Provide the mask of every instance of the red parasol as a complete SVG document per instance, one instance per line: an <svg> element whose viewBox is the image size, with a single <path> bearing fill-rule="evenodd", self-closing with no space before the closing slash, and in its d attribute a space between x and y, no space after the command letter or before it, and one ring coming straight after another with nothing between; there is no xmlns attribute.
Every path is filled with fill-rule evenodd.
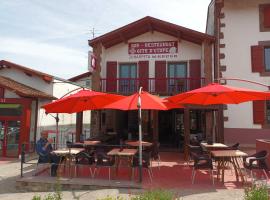
<svg viewBox="0 0 270 200"><path fill-rule="evenodd" d="M216 83L212 83L204 87L183 93L167 98L170 101L175 103L186 104L198 104L202 105L223 104L238 104L244 102L258 100L265 100L269 98L270 97L269 93L261 91L247 89L245 88L241 88L224 85L221 85Z"/></svg>
<svg viewBox="0 0 270 200"><path fill-rule="evenodd" d="M72 113L81 112L85 110L92 110L103 109L104 106L113 102L121 99L125 97L124 96L105 93L89 90L83 89L78 92L65 97L48 104L42 106L48 114L49 113Z"/></svg>

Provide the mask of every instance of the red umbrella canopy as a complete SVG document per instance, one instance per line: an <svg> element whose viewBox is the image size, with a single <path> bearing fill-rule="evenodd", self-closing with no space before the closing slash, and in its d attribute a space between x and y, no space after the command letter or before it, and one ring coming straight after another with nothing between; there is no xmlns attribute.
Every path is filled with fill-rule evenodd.
<svg viewBox="0 0 270 200"><path fill-rule="evenodd" d="M89 90L83 89L78 92L65 97L48 104L42 106L46 111L48 113L73 113L80 112L86 110L90 110L103 109L104 106L113 102L121 99L125 97L124 96L105 93Z"/></svg>
<svg viewBox="0 0 270 200"><path fill-rule="evenodd" d="M171 109L170 106L174 105L172 102L167 108L166 103L164 105L164 100L156 96L144 91L142 91L141 96L141 109L148 110L166 110ZM109 109L128 110L136 110L139 108L137 107L139 94L137 93L134 94L129 96L105 106L104 109Z"/></svg>
<svg viewBox="0 0 270 200"><path fill-rule="evenodd" d="M267 92L265 92L253 90L242 88L234 87L225 85L221 85L216 83L212 83L204 87L189 91L185 93L183 93L167 98L168 100L176 103L185 104L198 104L202 105L223 104L236 104L249 101L258 100L265 100L269 98L270 96Z"/></svg>

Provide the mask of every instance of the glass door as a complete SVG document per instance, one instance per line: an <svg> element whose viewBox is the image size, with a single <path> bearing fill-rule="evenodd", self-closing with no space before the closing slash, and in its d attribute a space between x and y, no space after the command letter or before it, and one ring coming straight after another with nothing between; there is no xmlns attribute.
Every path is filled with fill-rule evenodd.
<svg viewBox="0 0 270 200"><path fill-rule="evenodd" d="M1 122L0 120L0 156L13 157L17 157L18 155L19 146L20 130L20 121L15 121L17 120L11 121L2 120Z"/></svg>
<svg viewBox="0 0 270 200"><path fill-rule="evenodd" d="M3 145L4 147L4 142L5 128L5 121L1 120L0 121L0 156L4 156L4 150Z"/></svg>
<svg viewBox="0 0 270 200"><path fill-rule="evenodd" d="M7 127L6 136L6 156L9 157L17 157L18 155L19 146L20 130L20 121L7 121L6 125Z"/></svg>

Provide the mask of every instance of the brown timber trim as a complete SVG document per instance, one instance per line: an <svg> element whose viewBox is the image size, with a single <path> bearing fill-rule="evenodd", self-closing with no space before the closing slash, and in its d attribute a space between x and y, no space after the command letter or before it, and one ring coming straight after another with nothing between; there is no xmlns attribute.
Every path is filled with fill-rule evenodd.
<svg viewBox="0 0 270 200"><path fill-rule="evenodd" d="M265 7L270 5L270 4L262 4L260 5L259 6L259 20L260 32L270 32L270 28L266 27L268 28L264 27L264 12L263 12Z"/></svg>
<svg viewBox="0 0 270 200"><path fill-rule="evenodd" d="M205 84L208 84L212 82L213 80L212 73L214 66L212 64L212 43L210 43L206 41L203 42L204 60L203 58L204 66L205 82Z"/></svg>
<svg viewBox="0 0 270 200"><path fill-rule="evenodd" d="M224 116L224 121L228 121L229 118L226 116Z"/></svg>
<svg viewBox="0 0 270 200"><path fill-rule="evenodd" d="M221 65L220 68L220 70L221 72L225 72L226 70L226 66L225 65Z"/></svg>
<svg viewBox="0 0 270 200"><path fill-rule="evenodd" d="M224 39L224 33L222 32L220 32L219 37L219 39Z"/></svg>
<svg viewBox="0 0 270 200"><path fill-rule="evenodd" d="M220 27L225 27L227 25L224 23L220 23Z"/></svg>
<svg viewBox="0 0 270 200"><path fill-rule="evenodd" d="M225 59L225 54L224 53L220 53L219 56L220 59Z"/></svg>
<svg viewBox="0 0 270 200"><path fill-rule="evenodd" d="M219 48L225 48L225 44L219 44Z"/></svg>
<svg viewBox="0 0 270 200"><path fill-rule="evenodd" d="M225 18L225 14L224 13L220 13L219 18L221 19Z"/></svg>
<svg viewBox="0 0 270 200"><path fill-rule="evenodd" d="M187 160L188 158L188 154L189 154L188 150L188 146L190 142L190 109L188 108L184 108L184 159Z"/></svg>

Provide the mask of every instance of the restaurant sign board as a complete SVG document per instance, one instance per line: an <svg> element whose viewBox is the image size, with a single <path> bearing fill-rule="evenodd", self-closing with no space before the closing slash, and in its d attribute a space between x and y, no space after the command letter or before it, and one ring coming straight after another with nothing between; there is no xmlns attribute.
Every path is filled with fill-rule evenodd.
<svg viewBox="0 0 270 200"><path fill-rule="evenodd" d="M161 56L169 57L173 57L177 56L178 50L178 42L176 41L157 41L153 42L136 42L128 43L128 52L130 57L133 58L158 58Z"/></svg>

